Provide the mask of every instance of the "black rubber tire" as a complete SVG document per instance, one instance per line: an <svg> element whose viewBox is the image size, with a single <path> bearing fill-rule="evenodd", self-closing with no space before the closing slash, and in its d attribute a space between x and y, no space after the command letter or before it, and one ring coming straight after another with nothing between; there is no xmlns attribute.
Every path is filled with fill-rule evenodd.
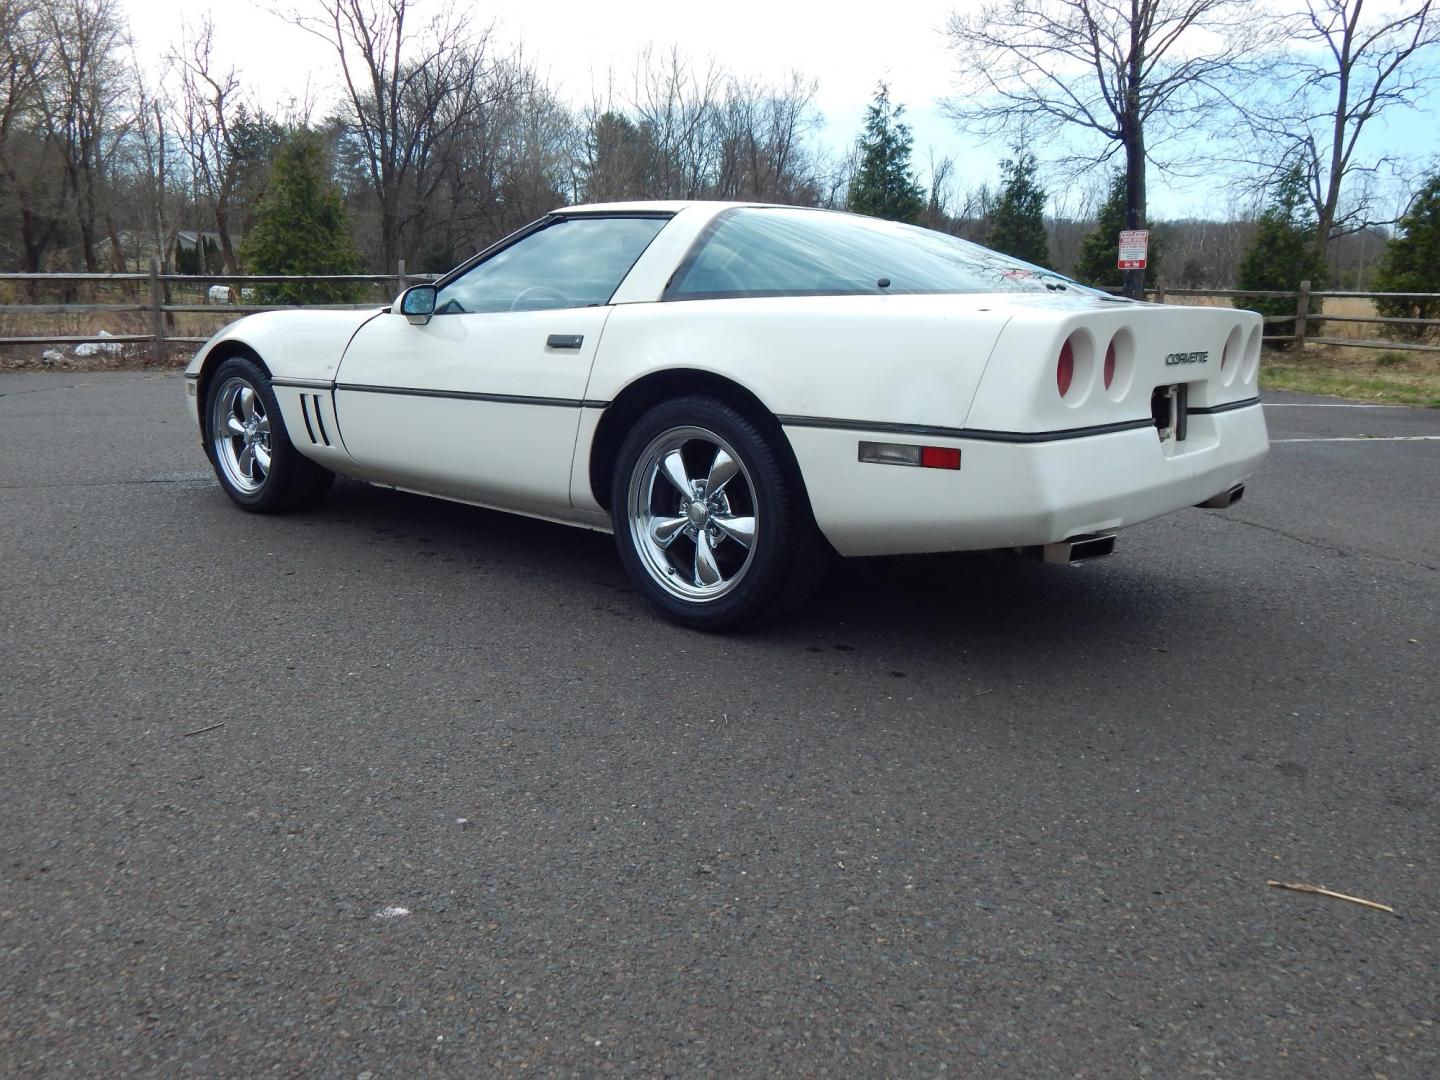
<svg viewBox="0 0 1440 1080"><path fill-rule="evenodd" d="M732 631L752 626L798 607L815 591L831 561L833 553L815 526L799 472L777 426L767 418L757 421L726 401L706 396L690 396L661 403L642 415L627 435L618 452L611 488L612 523L620 558L639 591L657 610L676 623L701 631ZM650 443L670 429L699 426L721 436L739 454L752 482L757 522L752 561L736 588L715 600L695 601L679 598L655 582L636 546L629 519L629 490L631 478Z"/></svg>
<svg viewBox="0 0 1440 1080"><path fill-rule="evenodd" d="M209 377L203 415L204 448L222 488L235 504L247 511L257 513L279 513L313 505L323 497L333 482L335 474L300 454L288 437L278 401L265 371L248 357L236 356L224 360ZM244 379L261 399L270 425L271 467L257 491L248 492L236 486L218 461L211 430L216 397L227 383L234 378Z"/></svg>

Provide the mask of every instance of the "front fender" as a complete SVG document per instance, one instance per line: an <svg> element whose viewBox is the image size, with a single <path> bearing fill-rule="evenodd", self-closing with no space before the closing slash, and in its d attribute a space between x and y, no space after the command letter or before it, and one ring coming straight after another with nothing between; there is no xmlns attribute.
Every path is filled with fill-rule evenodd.
<svg viewBox="0 0 1440 1080"><path fill-rule="evenodd" d="M250 315L227 325L200 348L186 369L187 376L198 377L211 357L228 355L224 345L237 344L259 356L274 378L326 382L333 382L345 349L359 328L382 313L382 309L369 308L362 310L314 310L300 309L266 312Z"/></svg>

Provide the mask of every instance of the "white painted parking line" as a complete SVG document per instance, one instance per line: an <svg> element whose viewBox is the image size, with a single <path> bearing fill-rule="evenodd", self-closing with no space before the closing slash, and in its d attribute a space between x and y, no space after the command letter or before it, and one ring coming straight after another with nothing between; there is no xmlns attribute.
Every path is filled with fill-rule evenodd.
<svg viewBox="0 0 1440 1080"><path fill-rule="evenodd" d="M1270 444L1285 443L1342 442L1380 442L1403 441L1440 441L1440 435L1398 436L1366 436L1362 435L1349 437L1315 437L1270 439Z"/></svg>
<svg viewBox="0 0 1440 1080"><path fill-rule="evenodd" d="M1265 402L1263 406L1267 408L1288 407L1320 408L1382 409L1402 409L1412 407L1403 405L1384 404L1346 403L1301 403L1279 402Z"/></svg>

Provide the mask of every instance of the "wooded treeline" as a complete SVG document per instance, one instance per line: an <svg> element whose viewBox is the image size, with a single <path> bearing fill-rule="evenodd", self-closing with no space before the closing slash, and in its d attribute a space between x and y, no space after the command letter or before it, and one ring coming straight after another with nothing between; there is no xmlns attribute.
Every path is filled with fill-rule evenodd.
<svg viewBox="0 0 1440 1080"><path fill-rule="evenodd" d="M560 204L623 199L749 199L830 207L855 206L877 144L870 124L849 154L829 153L820 141L815 82L797 71L770 83L741 79L718 64L697 62L676 50L647 49L583 108L568 106L524 53L501 51L491 35L453 7L425 20L415 0L304 0L289 21L312 35L342 79L340 101L327 112L254 100L238 71L219 63L215 33L206 21L186 31L154 78L137 62L117 0L0 0L0 270L131 270L157 255L168 270L237 272L253 268L246 249L281 149L299 136L323 142L324 182L338 187L363 264L389 270L402 258L412 271L440 271ZM897 108L883 137L904 146L903 185L921 223L983 242L1016 212L1007 176L959 191L953 160L931 160L928 186L908 171L910 142ZM1168 281L1178 286L1230 286L1262 213L1232 205L1229 221L1174 221L1154 226ZM1082 239L1101 215L1112 178L1102 171L1074 184L1043 219L1050 265L1069 271L1080 258ZM1334 241L1328 254L1334 282L1364 287L1388 233L1364 222ZM1045 205L1045 192L1036 189L1025 206Z"/></svg>

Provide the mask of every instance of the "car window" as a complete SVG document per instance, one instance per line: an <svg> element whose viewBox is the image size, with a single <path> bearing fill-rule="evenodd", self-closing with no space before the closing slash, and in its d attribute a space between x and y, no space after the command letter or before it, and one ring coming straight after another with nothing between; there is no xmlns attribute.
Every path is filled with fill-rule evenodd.
<svg viewBox="0 0 1440 1080"><path fill-rule="evenodd" d="M518 240L439 289L435 314L523 311L604 305L667 219L661 217L581 218L561 219Z"/></svg>
<svg viewBox="0 0 1440 1080"><path fill-rule="evenodd" d="M1089 292L1087 288L1050 271L933 230L855 215L804 209L740 208L719 216L664 294L667 300L770 296L1070 290Z"/></svg>

